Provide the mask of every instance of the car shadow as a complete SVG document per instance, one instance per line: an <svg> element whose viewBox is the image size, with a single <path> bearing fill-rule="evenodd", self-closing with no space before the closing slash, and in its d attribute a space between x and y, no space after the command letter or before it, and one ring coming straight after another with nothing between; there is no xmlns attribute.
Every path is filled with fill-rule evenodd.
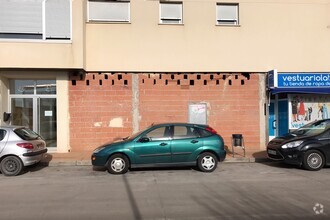
<svg viewBox="0 0 330 220"><path fill-rule="evenodd" d="M156 167L140 168L130 168L130 171L144 172L153 171L164 171L168 172L181 171L179 170L183 171L187 171L191 170L195 171L199 171L196 167L192 167L186 166L188 167Z"/></svg>
<svg viewBox="0 0 330 220"><path fill-rule="evenodd" d="M26 166L20 174L21 175L25 174L26 173L33 172L37 172L43 169L44 169L49 166L49 164L53 157L51 154L48 154L46 153L43 159L38 163L28 166Z"/></svg>
<svg viewBox="0 0 330 220"><path fill-rule="evenodd" d="M267 166L280 168L285 169L302 169L300 166L296 165L287 164L282 161L278 161L269 159L266 151L260 151L252 154L252 156L255 158L255 162L258 163L262 164Z"/></svg>
<svg viewBox="0 0 330 220"><path fill-rule="evenodd" d="M296 165L287 164L283 162L277 161L275 162L263 162L262 164L272 167L275 167L285 169L302 169L302 168Z"/></svg>
<svg viewBox="0 0 330 220"><path fill-rule="evenodd" d="M162 171L171 172L178 171L183 170L181 171L188 170L199 171L198 168L193 166L191 167L187 166L189 167L155 167L137 168L131 168L130 167L129 172L142 172L140 173L151 171ZM104 167L97 167L93 166L93 171L102 172L106 171L108 170Z"/></svg>

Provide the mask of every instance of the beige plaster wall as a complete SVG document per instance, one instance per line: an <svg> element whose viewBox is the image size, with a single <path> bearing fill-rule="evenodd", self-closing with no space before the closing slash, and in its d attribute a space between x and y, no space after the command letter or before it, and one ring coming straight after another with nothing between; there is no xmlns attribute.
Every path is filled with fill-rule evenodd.
<svg viewBox="0 0 330 220"><path fill-rule="evenodd" d="M0 115L1 113L0 121L1 125L7 124L2 120L2 112L9 112L9 105L10 105L8 97L9 93L9 80L12 79L56 79L57 92L56 96L57 100L57 145L56 152L66 152L70 151L69 136L70 136L69 121L69 102L68 79L68 73L64 71L33 71L29 70L27 71L21 70L23 71L0 71L0 100L1 104L0 109Z"/></svg>
<svg viewBox="0 0 330 220"><path fill-rule="evenodd" d="M31 40L12 40L0 39L0 68L84 68L84 32L85 0L72 0L72 41L53 41Z"/></svg>
<svg viewBox="0 0 330 220"><path fill-rule="evenodd" d="M86 71L169 71L173 72L186 71L237 71L264 72L274 68L280 71L330 71L330 13L329 0L259 0L223 1L219 2L239 2L239 10L240 26L216 26L216 0L199 1L195 0L183 0L183 25L159 25L159 1L147 0L133 0L131 4L131 24L97 23L86 22Z"/></svg>

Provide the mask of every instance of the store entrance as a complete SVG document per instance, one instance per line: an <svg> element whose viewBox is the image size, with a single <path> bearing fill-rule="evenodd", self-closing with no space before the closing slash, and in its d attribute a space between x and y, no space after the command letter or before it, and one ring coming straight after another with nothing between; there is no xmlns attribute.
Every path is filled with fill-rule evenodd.
<svg viewBox="0 0 330 220"><path fill-rule="evenodd" d="M47 143L47 147L52 148L56 148L57 144L57 117L56 111L57 107L56 102L56 87L55 80L11 80L10 85L11 85L10 90L10 110L12 115L11 122L12 125L19 125L26 126L32 129L41 135Z"/></svg>
<svg viewBox="0 0 330 220"><path fill-rule="evenodd" d="M288 108L288 100L286 95L281 94L280 96L276 94L272 96L271 101L269 107L269 116L268 121L269 127L268 132L269 130L269 140L273 139L274 137L283 135L289 132L289 120L288 113L289 115Z"/></svg>

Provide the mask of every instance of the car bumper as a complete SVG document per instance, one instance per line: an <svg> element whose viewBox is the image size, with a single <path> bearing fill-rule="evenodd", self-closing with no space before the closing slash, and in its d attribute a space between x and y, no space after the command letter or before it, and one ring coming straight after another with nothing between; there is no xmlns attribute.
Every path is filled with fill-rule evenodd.
<svg viewBox="0 0 330 220"><path fill-rule="evenodd" d="M108 157L107 155L92 154L91 158L91 162L93 166L100 167L104 167L106 164Z"/></svg>
<svg viewBox="0 0 330 220"><path fill-rule="evenodd" d="M41 161L48 150L47 149L43 149L43 150L35 152L31 152L25 153L20 157L25 167L26 166L27 166L35 164Z"/></svg>
<svg viewBox="0 0 330 220"><path fill-rule="evenodd" d="M267 152L268 158L273 160L282 161L289 164L297 165L301 165L303 160L303 152L300 151L296 149L289 149L285 150L281 149L281 150L274 148L267 148Z"/></svg>
<svg viewBox="0 0 330 220"><path fill-rule="evenodd" d="M226 156L226 151L222 151L219 155L219 162L221 162L225 160Z"/></svg>

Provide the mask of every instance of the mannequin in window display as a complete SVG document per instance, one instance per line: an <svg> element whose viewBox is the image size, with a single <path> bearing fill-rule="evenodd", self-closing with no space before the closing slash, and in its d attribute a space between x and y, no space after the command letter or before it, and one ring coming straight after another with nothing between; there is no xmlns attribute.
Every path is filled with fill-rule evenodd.
<svg viewBox="0 0 330 220"><path fill-rule="evenodd" d="M326 119L330 117L329 116L327 106L324 102L323 104L322 107L323 110L322 115L322 119Z"/></svg>
<svg viewBox="0 0 330 220"><path fill-rule="evenodd" d="M297 96L295 96L291 102L292 112L292 118L293 122L297 122L298 118L297 119L298 107L298 103Z"/></svg>
<svg viewBox="0 0 330 220"><path fill-rule="evenodd" d="M299 108L299 112L298 121L300 118L300 121L303 121L305 118L306 111L305 113L305 107L302 97L300 97Z"/></svg>

